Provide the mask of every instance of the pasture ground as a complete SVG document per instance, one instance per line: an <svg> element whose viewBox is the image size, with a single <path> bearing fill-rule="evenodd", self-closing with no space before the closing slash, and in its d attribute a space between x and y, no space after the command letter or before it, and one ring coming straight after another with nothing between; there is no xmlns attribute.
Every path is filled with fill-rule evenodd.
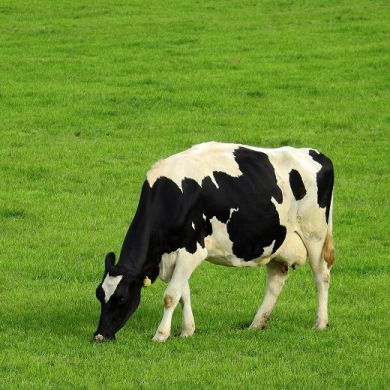
<svg viewBox="0 0 390 390"><path fill-rule="evenodd" d="M181 2L177 1L89 1L67 2L2 0L0 8L0 388L207 388L224 389L247 388L390 388L389 329L389 260L390 10L388 1L362 0L290 1L286 0L258 1L250 0ZM315 293L309 265L291 272L267 331L252 332L247 329L263 296L264 269L232 269L203 264L190 279L197 331L193 339L179 339L180 308L174 317L173 336L165 345L150 342L161 317L163 282L143 291L142 305L113 343L93 344L90 339L98 321L99 307L94 295L103 271L104 254L113 249L117 254L136 207L145 172L154 161L208 139L274 147L285 145L316 147L333 159L336 171L334 230L337 253L330 291L330 328L323 332L314 331Z"/></svg>

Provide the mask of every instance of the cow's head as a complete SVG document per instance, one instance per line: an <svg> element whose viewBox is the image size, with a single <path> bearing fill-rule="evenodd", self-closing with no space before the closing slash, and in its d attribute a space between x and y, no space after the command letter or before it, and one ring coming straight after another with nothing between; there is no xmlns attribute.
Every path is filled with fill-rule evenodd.
<svg viewBox="0 0 390 390"><path fill-rule="evenodd" d="M101 304L101 313L98 327L94 335L95 341L99 341L114 340L116 332L118 332L137 308L140 302L141 288L144 282L128 275L127 276L125 271L120 269L120 267L115 266L115 253L110 253L106 255L105 264L105 270L103 280L96 290L96 296Z"/></svg>

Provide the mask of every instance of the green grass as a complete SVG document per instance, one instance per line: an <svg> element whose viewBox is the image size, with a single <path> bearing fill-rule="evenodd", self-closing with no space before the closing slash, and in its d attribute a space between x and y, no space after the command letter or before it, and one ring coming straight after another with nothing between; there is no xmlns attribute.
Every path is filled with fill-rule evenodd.
<svg viewBox="0 0 390 390"><path fill-rule="evenodd" d="M64 2L3 0L0 5L0 388L6 388L272 388L384 388L390 388L389 278L390 9L387 1L242 1L126 1ZM322 333L311 330L315 314L315 292L308 264L292 273L278 303L268 331L252 332L247 330L264 293L264 269L239 270L203 264L190 279L197 332L191 340L174 337L162 345L150 341L162 315L162 281L143 292L143 304L112 344L94 345L90 340L98 322L99 306L93 294L103 272L104 254L110 250L118 251L136 207L145 172L154 161L205 140L237 142L269 147L284 145L316 147L333 159L336 171L334 226L337 254L330 291L330 328ZM173 334L180 332L180 309L174 317Z"/></svg>

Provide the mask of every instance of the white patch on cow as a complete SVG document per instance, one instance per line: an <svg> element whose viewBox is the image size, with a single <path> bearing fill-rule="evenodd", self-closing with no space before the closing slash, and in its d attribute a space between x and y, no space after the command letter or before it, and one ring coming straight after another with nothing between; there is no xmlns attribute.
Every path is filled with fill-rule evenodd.
<svg viewBox="0 0 390 390"><path fill-rule="evenodd" d="M237 146L233 144L223 144L215 142L209 142L194 146L186 151L179 153L157 162L150 170L147 174L147 181L152 187L159 177L166 177L176 183L178 187L182 190L182 180L185 178L194 179L200 186L204 178L209 177L218 189L218 184L213 174L215 172L223 172L233 177L238 177L242 175L233 153Z"/></svg>
<svg viewBox="0 0 390 390"><path fill-rule="evenodd" d="M219 189L219 186L215 179L214 175L212 174L210 175L209 175L211 180L216 187L217 188Z"/></svg>
<svg viewBox="0 0 390 390"><path fill-rule="evenodd" d="M229 217L229 221L231 219L233 212L239 211L239 208L231 208L230 210Z"/></svg>
<svg viewBox="0 0 390 390"><path fill-rule="evenodd" d="M268 246L263 248L263 252L262 257L269 257L273 254L272 253L276 240L273 240L271 244Z"/></svg>
<svg viewBox="0 0 390 390"><path fill-rule="evenodd" d="M193 230L195 230L195 226L194 222L192 222L192 226Z"/></svg>
<svg viewBox="0 0 390 390"><path fill-rule="evenodd" d="M166 282L169 282L172 276L174 269L176 261L177 255L177 251L173 251L173 252L163 254L159 265L159 275L160 279Z"/></svg>
<svg viewBox="0 0 390 390"><path fill-rule="evenodd" d="M282 245L276 252L274 256L276 261L283 262L289 266L296 265L303 265L307 258L307 251L300 236L295 232L291 233L288 233L287 236Z"/></svg>
<svg viewBox="0 0 390 390"><path fill-rule="evenodd" d="M212 226L212 234L205 239L206 245L206 249L208 249L208 253L209 257L222 256L229 256L236 257L232 253L232 246L233 244L229 237L227 229L227 223L229 222L232 215L235 211L238 211L238 208L230 208L229 218L226 224L221 222L215 217L211 218L210 222Z"/></svg>
<svg viewBox="0 0 390 390"><path fill-rule="evenodd" d="M104 301L107 303L111 296L112 296L123 277L123 275L114 276L110 276L108 272L102 284L102 288L103 288L105 295Z"/></svg>
<svg viewBox="0 0 390 390"><path fill-rule="evenodd" d="M207 218L206 217L203 213L202 215L205 222Z"/></svg>
<svg viewBox="0 0 390 390"><path fill-rule="evenodd" d="M209 220L212 226L212 234L206 237L206 248L208 252L209 257L225 257L232 256L232 246L233 244L229 237L227 230L227 225L218 220L215 216Z"/></svg>

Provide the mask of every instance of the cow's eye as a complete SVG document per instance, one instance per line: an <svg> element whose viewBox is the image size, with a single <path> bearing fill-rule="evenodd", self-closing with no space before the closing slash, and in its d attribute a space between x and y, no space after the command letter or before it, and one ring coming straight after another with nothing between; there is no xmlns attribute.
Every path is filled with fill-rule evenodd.
<svg viewBox="0 0 390 390"><path fill-rule="evenodd" d="M126 297L124 296L122 296L118 298L117 301L119 305L121 305L125 303L126 299Z"/></svg>

